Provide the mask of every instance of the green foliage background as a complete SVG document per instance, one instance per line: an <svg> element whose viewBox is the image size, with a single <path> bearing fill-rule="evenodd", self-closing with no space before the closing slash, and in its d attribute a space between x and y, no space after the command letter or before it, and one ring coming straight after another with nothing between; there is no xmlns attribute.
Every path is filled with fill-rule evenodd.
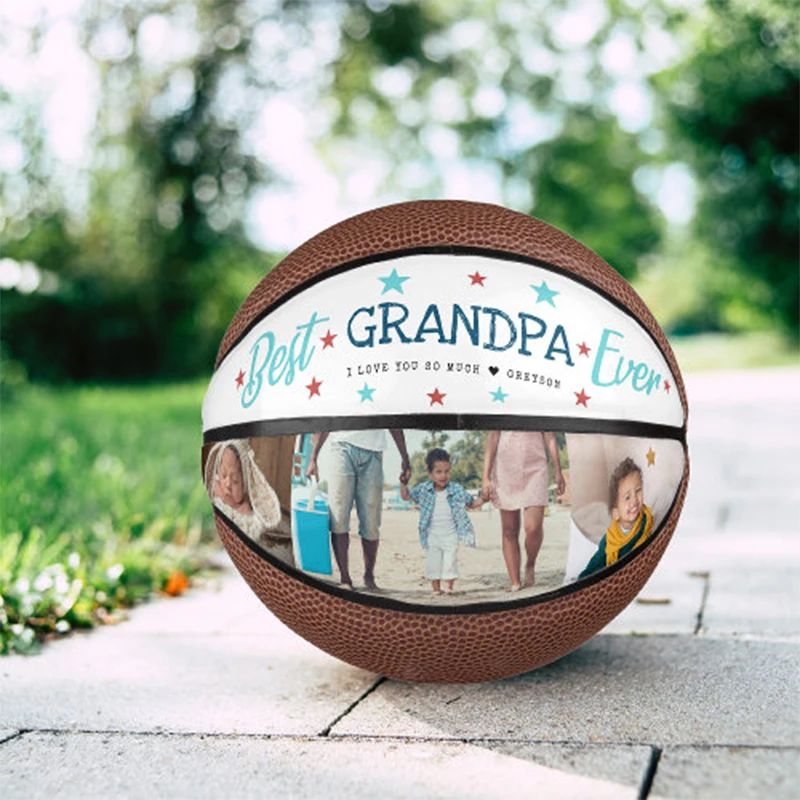
<svg viewBox="0 0 800 800"><path fill-rule="evenodd" d="M85 165L66 172L52 154L45 112L31 96L0 87L6 138L21 150L17 168L0 176L3 257L34 264L49 276L34 293L3 289L0 332L5 358L20 363L32 378L51 380L170 379L206 374L225 327L241 300L281 256L254 245L244 222L255 192L283 181L259 155L259 138L279 134L281 117L262 119L257 112L274 97L290 93L318 117L313 145L341 183L362 160L375 165L374 201L446 196L454 164L491 181L505 205L541 217L584 242L640 287L669 333L777 329L796 346L798 323L798 16L780 0L709 0L690 5L663 0L575 3L513 0L335 3L175 0L85 2L78 15L78 34L97 74L97 110ZM677 164L694 176L698 206L689 226L669 225L657 200L667 170ZM191 34L196 44L181 55L155 61L144 46L155 18ZM627 124L611 100L624 81L638 81L652 107L647 125ZM620 74L608 56L621 43L631 51L631 75ZM564 40L564 18L577 29L594 19L580 45ZM656 32L676 51L662 70L653 42ZM29 27L27 45L32 55L49 29L44 21Z"/></svg>

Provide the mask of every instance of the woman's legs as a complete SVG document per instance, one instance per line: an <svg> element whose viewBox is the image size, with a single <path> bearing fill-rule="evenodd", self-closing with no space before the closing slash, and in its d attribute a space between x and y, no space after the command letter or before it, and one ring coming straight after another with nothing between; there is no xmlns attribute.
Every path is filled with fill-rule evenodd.
<svg viewBox="0 0 800 800"><path fill-rule="evenodd" d="M521 514L519 510L512 511L501 509L500 513L502 534L502 550L512 590L520 588L520 578L521 556L519 541L519 535L521 519Z"/></svg>
<svg viewBox="0 0 800 800"><path fill-rule="evenodd" d="M543 528L544 506L531 506L524 509L523 519L525 534L526 563L524 585L529 586L534 585L535 575L535 564L543 542Z"/></svg>

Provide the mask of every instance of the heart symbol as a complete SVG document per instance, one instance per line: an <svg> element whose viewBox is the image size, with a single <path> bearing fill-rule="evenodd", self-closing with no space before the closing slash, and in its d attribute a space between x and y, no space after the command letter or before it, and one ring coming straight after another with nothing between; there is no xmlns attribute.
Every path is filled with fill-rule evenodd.
<svg viewBox="0 0 800 800"><path fill-rule="evenodd" d="M494 376L499 372L499 368L495 366L490 366L489 368L489 372L490 372L492 376Z"/></svg>

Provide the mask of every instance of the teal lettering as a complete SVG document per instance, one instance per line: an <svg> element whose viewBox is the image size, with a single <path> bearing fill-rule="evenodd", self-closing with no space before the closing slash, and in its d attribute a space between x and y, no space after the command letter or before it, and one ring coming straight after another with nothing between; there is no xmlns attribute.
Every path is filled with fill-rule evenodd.
<svg viewBox="0 0 800 800"><path fill-rule="evenodd" d="M635 391L642 391L646 390L650 373L650 370L645 363L639 363L633 371L632 384ZM633 360L629 363L633 366Z"/></svg>
<svg viewBox="0 0 800 800"><path fill-rule="evenodd" d="M616 331L604 329L597 351L592 373L592 381L594 385L606 387L616 385L621 385L630 380L631 388L637 392L644 392L649 395L652 391L660 386L661 375L645 362L636 362L632 359L627 359L627 366L625 366L626 359L621 354L618 358L613 378L609 379L604 375L608 372L603 369L609 353L621 353L620 349L609 344L609 339L613 336L625 339L624 335Z"/></svg>
<svg viewBox="0 0 800 800"><path fill-rule="evenodd" d="M328 317L320 318L314 311L308 322L297 326L295 334L289 346L281 345L276 348L276 341L274 333L269 331L259 336L250 348L251 361L248 379L241 394L241 403L244 408L250 407L259 395L263 385L265 369L268 385L275 385L282 380L289 386L294 380L296 372L305 370L309 365L316 348L310 345L313 330L318 324L329 321Z"/></svg>
<svg viewBox="0 0 800 800"><path fill-rule="evenodd" d="M653 370L651 370L645 389L646 392L649 396L655 388L656 390L660 387L661 381L661 375Z"/></svg>
<svg viewBox="0 0 800 800"><path fill-rule="evenodd" d="M318 318L316 312L313 312L309 322L302 325L297 326L298 333L294 338L290 346L289 356L290 366L289 373L286 380L287 385L293 382L294 376L294 365L296 364L299 371L304 371L308 366L315 351L315 347L309 347L313 329L317 324L329 321L329 318ZM303 337L300 351L295 357L294 352L295 346L302 331L306 331Z"/></svg>
<svg viewBox="0 0 800 800"><path fill-rule="evenodd" d="M372 306L368 307L362 307L356 310L351 316L348 322L347 333L349 341L356 347L374 347L374 342L375 324L363 325L363 331L367 333L365 338L355 338L353 331L353 324L356 317L362 314L366 314L371 318L373 317L375 308Z"/></svg>
<svg viewBox="0 0 800 800"><path fill-rule="evenodd" d="M394 329L400 342L407 343L413 340L403 332L400 326L409 317L409 312L406 306L398 303L388 302L378 304L382 311L382 335L378 342L381 344L390 344L392 340L389 334L390 329ZM391 319L389 317L392 308L400 309L401 315L399 318Z"/></svg>
<svg viewBox="0 0 800 800"><path fill-rule="evenodd" d="M604 379L601 373L603 368L603 364L607 353L615 353L619 352L618 348L613 347L609 345L609 339L611 335L622 338L624 338L623 334L606 328L602 333L595 357L592 374L592 384L599 386L610 386L615 385L618 381L613 378L609 380Z"/></svg>
<svg viewBox="0 0 800 800"><path fill-rule="evenodd" d="M430 304L427 309L419 325L414 341L424 343L425 339L425 334L432 333L437 335L440 343L447 343L444 333L442 323L438 307L434 304ZM434 325L430 327L426 327L430 317L433 318Z"/></svg>
<svg viewBox="0 0 800 800"><path fill-rule="evenodd" d="M489 340L483 344L484 349L495 351L502 351L507 350L513 346L517 338L516 328L512 320L506 313L499 309L489 307L485 307L481 310L491 317L489 333ZM504 320L507 326L508 335L509 339L507 343L501 346L497 344L497 318Z"/></svg>
<svg viewBox="0 0 800 800"><path fill-rule="evenodd" d="M615 384L622 384L632 373L634 366L633 361L629 360L627 368L624 374L621 374L624 359L620 358L618 362L617 369L615 375Z"/></svg>
<svg viewBox="0 0 800 800"><path fill-rule="evenodd" d="M470 306L472 313L472 320L471 324L462 308L458 304L454 304L453 309L451 331L451 335L448 343L452 345L456 344L459 318L466 330L472 345L477 347L479 343L479 324L478 315L481 309L481 306Z"/></svg>
<svg viewBox="0 0 800 800"><path fill-rule="evenodd" d="M520 344L519 353L528 356L533 354L526 348L526 341L529 339L537 339L542 337L546 331L546 323L540 318L520 311L519 316L521 321ZM534 323L538 326L538 330L534 333L528 332L528 322Z"/></svg>
<svg viewBox="0 0 800 800"><path fill-rule="evenodd" d="M268 371L268 383L271 385L276 385L284 374L289 363L287 360L288 350L285 345L281 345L276 349Z"/></svg>
<svg viewBox="0 0 800 800"><path fill-rule="evenodd" d="M568 341L566 335L565 329L559 323L554 332L550 344L545 354L545 359L551 360L555 360L553 353L562 353L565 357L565 363L569 366L573 366L574 364L571 358ZM563 346L557 347L557 342L561 342Z"/></svg>
<svg viewBox="0 0 800 800"><path fill-rule="evenodd" d="M263 380L262 374L272 355L275 343L275 338L273 332L266 332L255 341L250 350L252 355L248 381L242 390L241 403L244 408L251 406L260 392ZM262 347L262 342L266 342L268 347L266 354L259 363L259 357Z"/></svg>

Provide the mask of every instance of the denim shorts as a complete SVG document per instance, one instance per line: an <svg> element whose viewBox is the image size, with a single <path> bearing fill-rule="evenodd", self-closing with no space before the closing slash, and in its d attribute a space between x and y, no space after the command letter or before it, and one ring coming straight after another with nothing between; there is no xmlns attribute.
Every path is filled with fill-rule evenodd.
<svg viewBox="0 0 800 800"><path fill-rule="evenodd" d="M361 448L346 442L332 442L331 447L331 464L328 479L328 501L330 512L330 528L332 533L349 533L351 511L355 503L359 526L359 535L366 540L377 541L379 537L383 496L383 478L382 453Z"/></svg>

